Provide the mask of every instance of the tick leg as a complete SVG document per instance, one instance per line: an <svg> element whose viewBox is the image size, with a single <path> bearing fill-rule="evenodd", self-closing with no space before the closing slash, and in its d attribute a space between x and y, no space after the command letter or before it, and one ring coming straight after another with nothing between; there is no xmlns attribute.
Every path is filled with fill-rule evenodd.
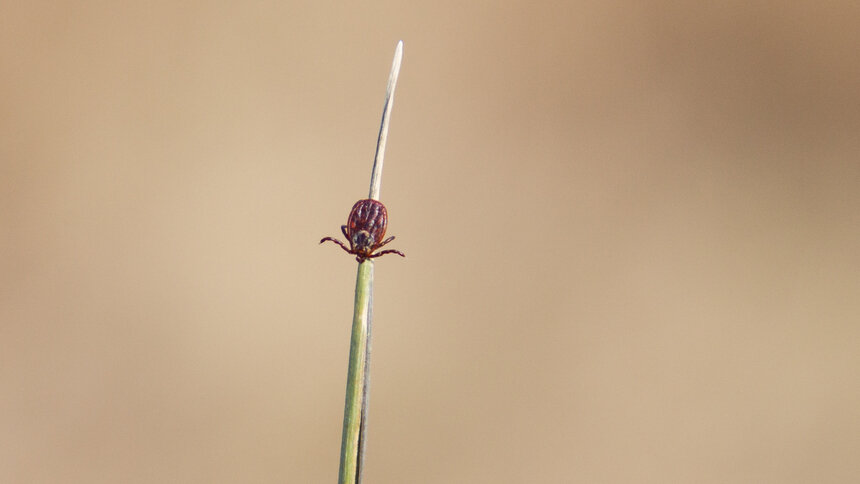
<svg viewBox="0 0 860 484"><path fill-rule="evenodd" d="M396 237L392 236L386 239L376 246L377 249L381 247L394 240L395 238Z"/></svg>
<svg viewBox="0 0 860 484"><path fill-rule="evenodd" d="M341 228L343 234L347 240L350 240L350 237L348 233L347 232L347 225L342 225Z"/></svg>
<svg viewBox="0 0 860 484"><path fill-rule="evenodd" d="M371 255L367 256L367 258L375 258L386 254L393 253L401 256L402 257L407 257L403 253L397 250L383 250L385 251L378 252Z"/></svg>
<svg viewBox="0 0 860 484"><path fill-rule="evenodd" d="M337 239L330 237L326 237L322 239L321 238L320 244L321 244L326 241L330 241L333 242L337 244L344 250L348 253L352 253L349 248L346 247L345 244Z"/></svg>

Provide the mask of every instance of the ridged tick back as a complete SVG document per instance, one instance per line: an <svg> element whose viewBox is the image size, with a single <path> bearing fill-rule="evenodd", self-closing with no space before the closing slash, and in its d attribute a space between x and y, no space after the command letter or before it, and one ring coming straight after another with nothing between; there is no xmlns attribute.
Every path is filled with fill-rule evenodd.
<svg viewBox="0 0 860 484"><path fill-rule="evenodd" d="M356 202L351 209L347 223L341 227L343 233L350 245L349 249L339 240L329 237L324 238L319 242L331 241L336 243L349 253L356 255L356 261L361 262L366 259L378 257L385 254L392 253L405 257L402 252L395 250L387 250L375 253L373 252L393 240L393 236L383 240L386 232L388 219L387 210L381 202L371 199L364 199Z"/></svg>

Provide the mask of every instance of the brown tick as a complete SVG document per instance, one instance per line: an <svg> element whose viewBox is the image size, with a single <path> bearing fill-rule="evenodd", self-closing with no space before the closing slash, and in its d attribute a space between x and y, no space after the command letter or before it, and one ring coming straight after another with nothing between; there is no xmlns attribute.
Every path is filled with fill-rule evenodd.
<svg viewBox="0 0 860 484"><path fill-rule="evenodd" d="M349 244L349 248L340 240L330 237L321 238L320 244L326 241L330 241L336 243L347 252L356 256L356 260L360 263L367 259L375 258L386 254L393 253L405 257L402 252L395 250L384 250L380 252L375 251L393 240L394 236L383 240L387 226L387 210L381 202L371 199L363 199L355 203L349 215L347 225L342 225L341 229Z"/></svg>

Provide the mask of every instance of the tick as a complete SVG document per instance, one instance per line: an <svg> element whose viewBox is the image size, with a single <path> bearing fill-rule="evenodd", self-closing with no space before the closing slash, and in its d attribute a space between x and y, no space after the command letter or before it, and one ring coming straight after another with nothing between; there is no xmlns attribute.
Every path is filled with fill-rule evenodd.
<svg viewBox="0 0 860 484"><path fill-rule="evenodd" d="M336 243L348 253L355 255L358 262L392 253L405 257L402 252L395 250L385 250L378 252L374 252L396 238L392 236L383 240L387 226L387 210L381 202L373 199L364 199L356 202L352 208L348 218L347 225L342 225L341 229L349 244L349 248L340 240L330 237L321 238L320 244L326 241L330 241Z"/></svg>

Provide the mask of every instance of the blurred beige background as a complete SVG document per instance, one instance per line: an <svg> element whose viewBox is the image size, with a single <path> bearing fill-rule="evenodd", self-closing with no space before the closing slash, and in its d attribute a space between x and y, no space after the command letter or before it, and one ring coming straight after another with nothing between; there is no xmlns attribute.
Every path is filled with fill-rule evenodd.
<svg viewBox="0 0 860 484"><path fill-rule="evenodd" d="M405 56L389 142L382 196L390 211L390 232L408 257L378 261L367 483L860 483L860 58L857 2L655 2L528 3L434 3L149 2L5 3L0 26L0 483L322 483L336 480L355 270L355 261L335 247L316 245L323 235L337 235L353 202L366 194L387 75L396 41L405 40Z"/></svg>

